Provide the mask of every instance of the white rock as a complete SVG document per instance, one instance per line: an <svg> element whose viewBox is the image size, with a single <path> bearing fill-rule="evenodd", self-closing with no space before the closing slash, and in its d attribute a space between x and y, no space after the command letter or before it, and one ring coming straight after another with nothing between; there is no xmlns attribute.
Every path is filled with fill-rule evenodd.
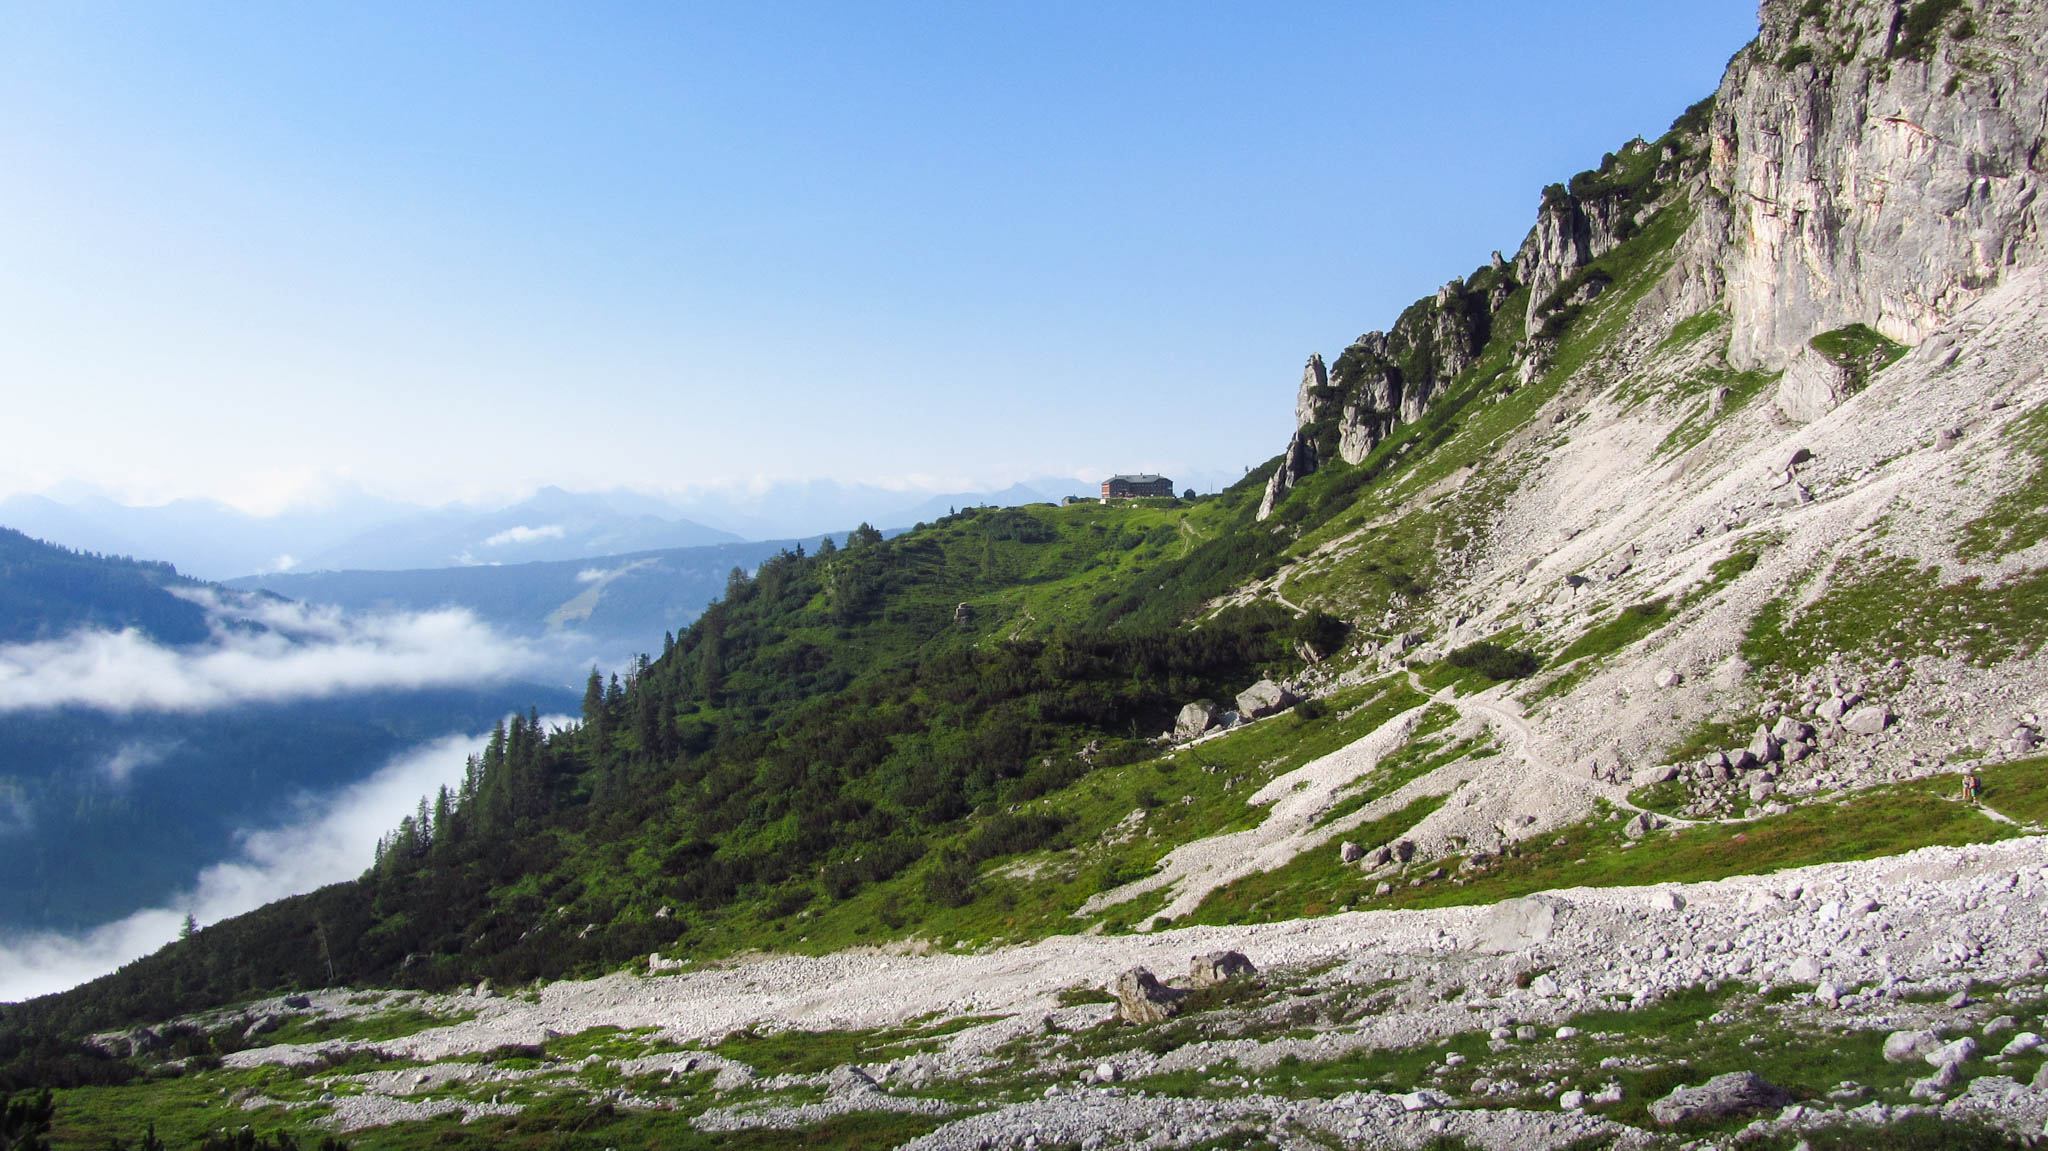
<svg viewBox="0 0 2048 1151"><path fill-rule="evenodd" d="M2032 1032L2021 1032L2013 1037L1998 1054L2001 1059L2010 1058L2036 1050L2044 1046L2044 1040L2039 1034Z"/></svg>
<svg viewBox="0 0 2048 1151"><path fill-rule="evenodd" d="M1942 1044L1938 1034L1930 1030L1894 1031L1884 1041L1883 1052L1885 1060L1892 1063L1907 1062L1940 1048Z"/></svg>
<svg viewBox="0 0 2048 1151"><path fill-rule="evenodd" d="M1974 1058L1978 1051L1978 1043L1973 1037L1964 1036L1923 1055L1924 1060L1931 1065L1938 1067L1966 1062Z"/></svg>
<svg viewBox="0 0 2048 1151"><path fill-rule="evenodd" d="M1581 1110L1585 1106L1587 1098L1585 1092L1578 1090L1568 1090L1559 1095L1559 1105L1562 1110L1573 1111Z"/></svg>

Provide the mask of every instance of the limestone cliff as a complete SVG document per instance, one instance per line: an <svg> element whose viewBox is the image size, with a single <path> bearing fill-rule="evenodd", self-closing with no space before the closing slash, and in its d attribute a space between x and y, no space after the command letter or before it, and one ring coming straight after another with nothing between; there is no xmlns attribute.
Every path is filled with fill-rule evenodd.
<svg viewBox="0 0 2048 1151"><path fill-rule="evenodd" d="M1521 383L1541 374L1561 333L1608 284L1596 262L1636 233L1660 209L1681 202L1693 215L1671 271L1649 304L1682 316L1719 308L1732 323L1727 359L1734 368L1789 369L1779 408L1797 421L1816 418L1846 397L1837 370L1806 350L1813 337L1859 323L1900 344L1915 344L2013 273L2048 262L2041 183L2048 166L2048 7L1995 0L1764 0L1758 38L1734 57L1715 96L1688 110L1658 142L1632 141L1593 170L1543 190L1534 225L1510 262L1499 258L1413 305L1387 330L1364 334L1336 358L1313 403L1297 401L1297 430L1269 484L1259 518L1271 516L1294 485L1334 458L1357 465L1402 425L1419 421L1451 382L1473 365L1504 321L1522 328L1513 353ZM1503 314L1519 292L1518 314Z"/></svg>
<svg viewBox="0 0 2048 1151"><path fill-rule="evenodd" d="M2048 161L2043 139L2048 120L2048 9L2040 5L1942 0L1849 0L1823 6L1772 0L1761 8L1759 37L1734 58L1716 95L1709 133L1710 163L1687 247L1692 304L1722 303L1733 322L1730 358L1737 366L1783 366L1816 334L1860 322L1897 341L1913 344L2020 268L2041 265L2048 253L2041 185Z"/></svg>

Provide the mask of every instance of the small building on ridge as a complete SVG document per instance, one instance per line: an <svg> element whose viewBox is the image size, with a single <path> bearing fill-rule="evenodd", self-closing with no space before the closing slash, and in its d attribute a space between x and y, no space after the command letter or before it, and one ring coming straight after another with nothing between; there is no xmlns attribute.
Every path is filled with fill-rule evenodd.
<svg viewBox="0 0 2048 1151"><path fill-rule="evenodd" d="M1101 485L1101 498L1105 503L1112 500L1150 497L1163 497L1170 498L1174 496L1172 481L1166 477L1154 474L1119 474L1104 480Z"/></svg>

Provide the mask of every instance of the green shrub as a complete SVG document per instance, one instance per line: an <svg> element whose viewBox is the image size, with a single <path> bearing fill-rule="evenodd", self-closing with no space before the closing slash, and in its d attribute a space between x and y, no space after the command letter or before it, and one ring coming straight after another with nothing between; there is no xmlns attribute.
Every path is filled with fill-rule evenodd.
<svg viewBox="0 0 2048 1151"><path fill-rule="evenodd" d="M1449 654L1446 661L1453 667L1474 671L1490 679L1504 681L1526 678L1538 670L1541 662L1536 655L1525 650L1507 647L1490 641L1479 641L1456 649Z"/></svg>

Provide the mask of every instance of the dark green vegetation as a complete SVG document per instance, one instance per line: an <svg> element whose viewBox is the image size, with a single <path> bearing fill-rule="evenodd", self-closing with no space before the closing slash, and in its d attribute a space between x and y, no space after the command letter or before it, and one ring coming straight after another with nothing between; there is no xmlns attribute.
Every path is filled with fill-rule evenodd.
<svg viewBox="0 0 2048 1151"><path fill-rule="evenodd" d="M1535 673L1542 663L1534 653L1488 641L1480 641L1454 649L1445 660L1453 668L1474 672L1485 679L1498 682L1525 678Z"/></svg>
<svg viewBox="0 0 2048 1151"><path fill-rule="evenodd" d="M1849 374L1851 391L1861 390L1870 377L1905 354L1907 348L1861 323L1818 334L1810 340L1810 347Z"/></svg>
<svg viewBox="0 0 2048 1151"><path fill-rule="evenodd" d="M1894 40L1888 54L1892 60L1926 61L1930 58L1950 17L1963 10L1962 0L1914 0L1898 17L1894 30ZM1947 27L1950 34L1957 39L1965 39L1974 33L1974 24L1965 10L1960 19Z"/></svg>
<svg viewBox="0 0 2048 1151"><path fill-rule="evenodd" d="M80 629L120 630L133 627L158 642L175 645L201 642L209 635L206 611L198 604L172 592L202 590L206 585L180 575L170 564L79 552L43 543L10 529L0 528L0 644L52 639Z"/></svg>

